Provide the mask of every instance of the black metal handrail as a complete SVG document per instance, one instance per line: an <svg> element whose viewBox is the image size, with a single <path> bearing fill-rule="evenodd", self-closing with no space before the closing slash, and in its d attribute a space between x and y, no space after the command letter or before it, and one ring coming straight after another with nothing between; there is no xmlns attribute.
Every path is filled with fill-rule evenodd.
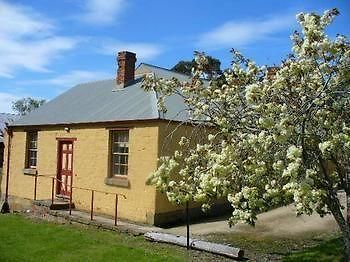
<svg viewBox="0 0 350 262"><path fill-rule="evenodd" d="M119 196L124 197L122 198L126 199L126 195L117 193L93 189L90 188L78 187L73 186L73 175L71 178L71 184L66 183L56 177L56 174L52 174L40 175L38 174L34 175L34 176L34 200L37 200L37 187L38 177L49 178L47 179L52 178L51 199L51 206L52 204L53 206L54 202L55 181L70 187L69 202L69 215L71 215L72 209L72 207L73 189L77 189L81 190L90 191L91 193L90 219L93 220L94 210L94 198L95 192L100 193L112 195L115 195L115 206L114 225L117 226L118 204L119 200Z"/></svg>

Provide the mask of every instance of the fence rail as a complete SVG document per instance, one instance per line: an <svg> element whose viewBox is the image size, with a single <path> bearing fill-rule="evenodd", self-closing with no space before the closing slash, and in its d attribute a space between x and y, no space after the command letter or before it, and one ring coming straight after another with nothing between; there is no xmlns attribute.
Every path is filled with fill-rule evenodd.
<svg viewBox="0 0 350 262"><path fill-rule="evenodd" d="M89 188L79 187L73 186L73 175L71 178L71 183L70 185L64 182L56 177L56 174L51 174L41 175L37 174L35 175L34 176L34 189L33 198L36 202L37 198L38 179L39 177L41 178L52 179L51 196L51 205L55 204L54 203L55 195L55 182L58 183L62 184L70 188L69 201L69 214L70 216L72 212L73 194L73 189L83 190L86 191L90 191L91 193L90 215L90 219L93 220L94 214L94 201L95 193L99 193L111 195L115 195L115 208L114 221L114 225L117 226L117 222L118 208L119 197L126 199L126 196L123 194L105 191Z"/></svg>

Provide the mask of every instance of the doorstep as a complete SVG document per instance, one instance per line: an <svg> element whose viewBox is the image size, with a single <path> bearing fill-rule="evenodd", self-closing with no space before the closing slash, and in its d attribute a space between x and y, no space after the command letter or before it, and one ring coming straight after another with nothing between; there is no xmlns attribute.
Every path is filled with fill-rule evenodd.
<svg viewBox="0 0 350 262"><path fill-rule="evenodd" d="M33 205L45 207L47 207L51 210L69 210L70 203L68 201L61 199L56 199L53 204L51 200L35 200L33 201ZM72 203L71 206L72 209L76 208L75 207L74 203Z"/></svg>

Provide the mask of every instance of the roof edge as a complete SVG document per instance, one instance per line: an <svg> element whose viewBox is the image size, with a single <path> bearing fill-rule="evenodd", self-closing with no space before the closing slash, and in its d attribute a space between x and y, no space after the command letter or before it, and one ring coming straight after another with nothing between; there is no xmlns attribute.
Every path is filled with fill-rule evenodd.
<svg viewBox="0 0 350 262"><path fill-rule="evenodd" d="M161 118L157 117L159 118L138 119L120 120L103 121L93 122L87 122L67 123L58 123L50 124L30 125L11 125L8 127L12 128L16 128L41 127L46 127L63 126L90 125L103 124L124 123L122 124L129 122L140 122L155 121L159 121L164 122L162 121L171 122L181 122L183 121L174 120L170 120L165 118Z"/></svg>

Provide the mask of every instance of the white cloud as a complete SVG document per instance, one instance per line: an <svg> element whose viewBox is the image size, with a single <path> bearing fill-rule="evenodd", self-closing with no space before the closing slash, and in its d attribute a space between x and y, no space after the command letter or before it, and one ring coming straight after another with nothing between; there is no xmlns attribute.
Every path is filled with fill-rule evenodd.
<svg viewBox="0 0 350 262"><path fill-rule="evenodd" d="M30 34L34 32L38 33L42 33L47 32L53 29L53 26L50 21L34 11L30 8L22 6L16 5L18 6L0 0L0 36L9 36L9 35L13 38L17 38L21 36Z"/></svg>
<svg viewBox="0 0 350 262"><path fill-rule="evenodd" d="M75 70L68 73L51 79L47 79L46 81L47 83L59 86L67 87L71 87L77 84L89 82L99 80L109 79L113 77L113 75L100 71L91 71Z"/></svg>
<svg viewBox="0 0 350 262"><path fill-rule="evenodd" d="M55 28L51 21L45 18L31 9L23 6L15 5L0 0L0 77L12 77L15 70L22 68L33 71L48 71L47 66L57 57L63 52L72 49L77 44L77 39L54 35Z"/></svg>
<svg viewBox="0 0 350 262"><path fill-rule="evenodd" d="M121 11L125 4L125 0L87 0L85 4L85 13L78 17L82 21L90 24L99 25L104 25L111 24L116 21L117 15Z"/></svg>
<svg viewBox="0 0 350 262"><path fill-rule="evenodd" d="M99 71L91 71L77 70L73 70L73 71L51 78L47 79L35 80L21 81L20 84L25 84L48 85L53 85L61 87L71 87L77 84L89 82L98 80L111 79L114 77L114 76L105 72Z"/></svg>
<svg viewBox="0 0 350 262"><path fill-rule="evenodd" d="M136 53L137 57L137 59L150 59L154 58L163 52L163 47L159 45L155 44L147 43L136 43L116 42L110 42L102 45L102 49L98 51L102 54L109 55L115 55L120 51L130 51Z"/></svg>
<svg viewBox="0 0 350 262"><path fill-rule="evenodd" d="M33 71L40 72L44 72L48 71L47 67L53 59L60 55L62 51L69 50L73 48L76 42L66 37L51 37L49 38L33 41L28 41L5 39L1 39L0 44L0 76L8 77L12 77L12 73L18 68L24 68Z"/></svg>
<svg viewBox="0 0 350 262"><path fill-rule="evenodd" d="M13 113L12 106L12 102L16 101L17 100L22 98L18 96L13 94L0 92L0 112L3 113Z"/></svg>
<svg viewBox="0 0 350 262"><path fill-rule="evenodd" d="M283 16L279 15L267 18L263 20L247 21L229 21L218 27L208 32L201 35L197 44L201 47L211 48L232 47L242 46L256 42L258 40L273 36L276 33L284 30L290 28L293 24L295 20L293 15L287 14Z"/></svg>

